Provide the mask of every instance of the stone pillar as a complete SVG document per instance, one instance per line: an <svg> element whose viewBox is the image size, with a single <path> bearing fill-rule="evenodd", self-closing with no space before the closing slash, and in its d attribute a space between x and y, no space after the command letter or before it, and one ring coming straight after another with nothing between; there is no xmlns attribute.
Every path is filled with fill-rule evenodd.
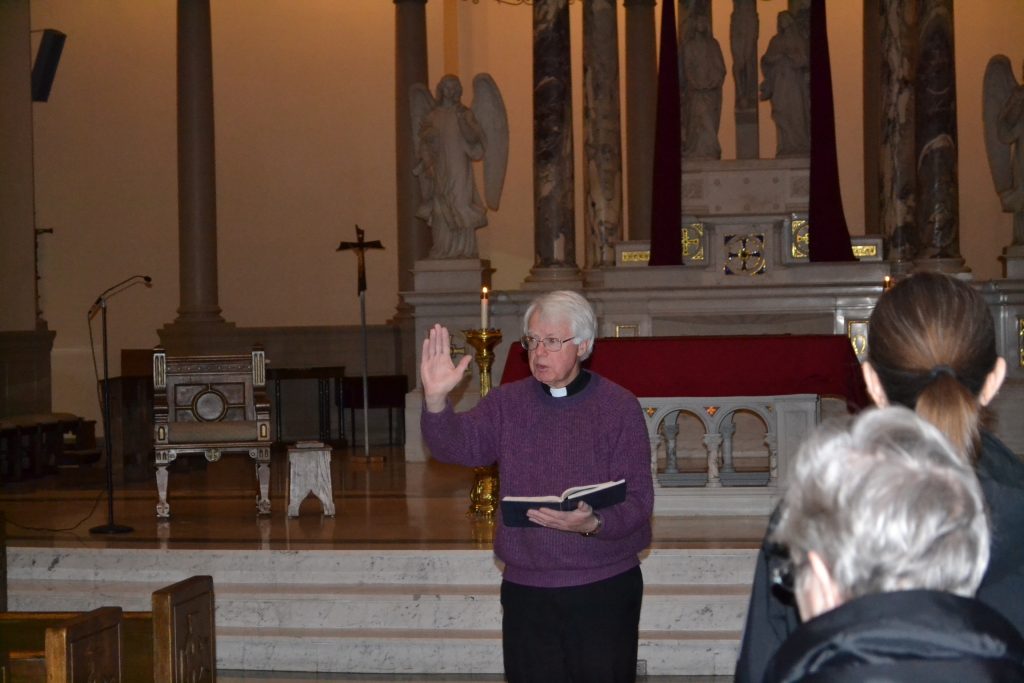
<svg viewBox="0 0 1024 683"><path fill-rule="evenodd" d="M617 10L614 0L588 0L583 7L584 115L584 174L586 255L586 267L614 266L615 262L614 244L623 238L622 213L622 170L617 21Z"/></svg>
<svg viewBox="0 0 1024 683"><path fill-rule="evenodd" d="M568 0L537 0L533 5L534 158L534 189L535 215L534 236L535 262L526 282L539 287L557 286L569 288L579 285L580 275L575 256L574 178L571 65Z"/></svg>
<svg viewBox="0 0 1024 683"><path fill-rule="evenodd" d="M964 270L964 261L959 252L957 129L953 7L953 0L922 0L919 5L920 16L917 51L916 104L915 126L917 181L915 268L956 272Z"/></svg>
<svg viewBox="0 0 1024 683"><path fill-rule="evenodd" d="M180 303L175 326L224 322L218 302L216 196L211 28L209 0L178 0L177 69L178 113L179 270Z"/></svg>
<svg viewBox="0 0 1024 683"><path fill-rule="evenodd" d="M624 0L626 43L626 119L628 198L628 231L630 240L649 240L651 232L653 157L657 83L657 69L654 6L654 0Z"/></svg>
<svg viewBox="0 0 1024 683"><path fill-rule="evenodd" d="M733 0L733 11L730 18L730 47L732 59L732 73L734 81L735 103L734 115L737 159L757 159L759 155L758 96L759 69L758 64L758 45L759 19L755 0Z"/></svg>
<svg viewBox="0 0 1024 683"><path fill-rule="evenodd" d="M426 0L395 0L395 50L396 178L398 234L398 265L399 291L413 290L413 268L416 261L427 257L431 243L430 229L415 214L419 199L419 188L412 171L415 164L415 141L411 123L410 88L415 83L427 85L428 74L425 8Z"/></svg>
<svg viewBox="0 0 1024 683"><path fill-rule="evenodd" d="M36 303L34 299L34 220L33 104L31 100L31 82L32 56L30 24L30 4L28 0L0 1L0 100L3 104L0 108L0 312L0 331L28 331L36 328Z"/></svg>
<svg viewBox="0 0 1024 683"><path fill-rule="evenodd" d="M51 355L55 333L48 330L45 321L37 318L34 282L35 241L33 135L33 108L30 77L32 64L30 0L10 0L0 3L0 100L3 104L0 108L0 417L20 414L52 412Z"/></svg>
<svg viewBox="0 0 1024 683"><path fill-rule="evenodd" d="M871 146L878 151L877 175L879 232L883 236L887 258L895 263L897 270L903 270L913 258L914 194L916 171L914 136L915 106L913 64L916 24L915 5L901 0L877 0L877 7L873 17L878 43L870 49L879 56L877 98L869 98L878 104L878 144ZM869 51L865 43L865 55Z"/></svg>

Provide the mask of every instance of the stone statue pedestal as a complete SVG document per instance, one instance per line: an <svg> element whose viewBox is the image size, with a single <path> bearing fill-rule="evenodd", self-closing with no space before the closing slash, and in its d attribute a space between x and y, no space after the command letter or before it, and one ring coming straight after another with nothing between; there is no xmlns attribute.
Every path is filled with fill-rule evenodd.
<svg viewBox="0 0 1024 683"><path fill-rule="evenodd" d="M683 214L710 220L714 217L737 216L784 215L807 212L809 203L809 179L810 165L808 156L766 160L753 159L700 161L688 160L683 163Z"/></svg>
<svg viewBox="0 0 1024 683"><path fill-rule="evenodd" d="M493 270L488 259L425 259L416 261L413 270L414 289L418 292L461 292L472 291L479 292L482 285L490 280L490 276Z"/></svg>
<svg viewBox="0 0 1024 683"><path fill-rule="evenodd" d="M1004 264L1004 276L1008 279L1024 279L1024 245L1011 245L1004 248L1003 254L999 258Z"/></svg>
<svg viewBox="0 0 1024 683"><path fill-rule="evenodd" d="M422 395L418 374L420 346L435 322L446 326L452 334L452 344L456 353L466 353L466 340L460 331L481 327L481 287L489 283L493 270L488 259L422 259L415 262L413 273L414 292L402 292L403 301L414 309L414 334L416 353L416 388L406 395L406 451L408 461L425 461L426 453L419 430L419 419L422 403ZM458 413L469 409L480 400L479 382L468 373L466 380L454 389L449 397ZM491 296L491 319L499 315L503 305L498 296ZM493 326L501 326L496 320Z"/></svg>
<svg viewBox="0 0 1024 683"><path fill-rule="evenodd" d="M576 266L548 266L550 267L534 268L522 284L523 289L538 291L566 289L577 290L582 287L583 279L581 271Z"/></svg>

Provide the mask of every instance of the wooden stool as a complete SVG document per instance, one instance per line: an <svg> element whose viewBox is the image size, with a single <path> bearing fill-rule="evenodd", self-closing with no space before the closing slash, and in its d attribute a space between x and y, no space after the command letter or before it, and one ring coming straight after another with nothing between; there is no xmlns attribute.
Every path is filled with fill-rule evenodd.
<svg viewBox="0 0 1024 683"><path fill-rule="evenodd" d="M320 442L305 442L301 441L288 448L289 473L288 516L296 518L299 514L299 507L303 500L311 493L322 502L324 516L335 516L331 478L331 448Z"/></svg>

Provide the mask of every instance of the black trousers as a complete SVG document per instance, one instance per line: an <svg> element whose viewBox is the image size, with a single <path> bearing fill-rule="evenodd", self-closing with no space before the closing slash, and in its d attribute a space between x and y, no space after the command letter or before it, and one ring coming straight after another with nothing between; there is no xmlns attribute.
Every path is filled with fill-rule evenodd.
<svg viewBox="0 0 1024 683"><path fill-rule="evenodd" d="M535 588L504 581L501 586L501 602L503 610L503 652L506 678L511 683L630 683L636 680L638 634L643 588L642 574L639 566L620 575L588 585L562 588Z"/></svg>

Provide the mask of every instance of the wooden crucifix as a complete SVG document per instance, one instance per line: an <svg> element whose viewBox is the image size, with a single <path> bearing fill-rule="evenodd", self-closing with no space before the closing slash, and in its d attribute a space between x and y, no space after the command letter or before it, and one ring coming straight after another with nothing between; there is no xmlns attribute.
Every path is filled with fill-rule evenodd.
<svg viewBox="0 0 1024 683"><path fill-rule="evenodd" d="M356 252L358 263L358 294L360 302L360 317L363 347L363 356L362 380L363 397L364 457L370 461L368 418L369 411L368 400L368 347L365 302L365 292L367 288L365 261L365 253L367 249L385 249L380 241L376 240L368 242L364 240L364 231L356 225L357 240L353 242L342 241L338 246L337 251L351 250Z"/></svg>
<svg viewBox="0 0 1024 683"><path fill-rule="evenodd" d="M365 263L365 253L367 249L385 249L380 241L376 240L368 242L364 240L365 233L357 224L356 227L357 242L353 242L341 241L336 251L355 250L358 262L358 292L361 296L367 287Z"/></svg>

